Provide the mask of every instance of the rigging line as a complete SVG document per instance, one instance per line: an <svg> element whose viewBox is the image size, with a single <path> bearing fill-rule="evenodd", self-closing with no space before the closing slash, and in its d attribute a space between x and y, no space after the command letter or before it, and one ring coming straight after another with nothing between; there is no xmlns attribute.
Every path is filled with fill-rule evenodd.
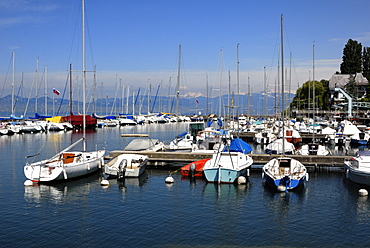
<svg viewBox="0 0 370 248"><path fill-rule="evenodd" d="M2 97L5 86L8 76L10 68L12 64L12 59L13 55L11 55L11 59L10 59L8 68L6 76L4 80L3 86L0 94L0 98Z"/></svg>
<svg viewBox="0 0 370 248"><path fill-rule="evenodd" d="M59 107L57 111L57 115L59 115L61 107L63 103L66 91L69 81L68 78L69 80L69 73L68 73L65 85L62 96L62 99L61 99Z"/></svg>

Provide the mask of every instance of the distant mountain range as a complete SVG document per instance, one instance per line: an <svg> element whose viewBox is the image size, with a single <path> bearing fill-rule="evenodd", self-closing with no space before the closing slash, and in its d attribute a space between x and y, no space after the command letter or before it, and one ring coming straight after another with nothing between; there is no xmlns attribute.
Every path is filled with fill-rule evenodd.
<svg viewBox="0 0 370 248"><path fill-rule="evenodd" d="M87 102L87 113L91 114L94 112L99 115L118 115L119 113L134 114L148 114L148 107L150 112L154 113L159 112L176 113L176 98L166 96L150 97L148 102L147 96L126 99L104 98L100 98L94 101ZM270 94L258 93L252 93L249 101L247 95L233 96L223 95L221 105L221 115L236 115L238 110L243 114L257 116L271 115L281 112L281 95ZM45 97L39 97L36 103L36 98L31 98L15 97L14 115L18 117L23 116L30 117L34 117L36 113L43 115L69 115L69 100L58 97L54 97L54 105L52 98L47 97L47 111L45 111ZM179 98L179 114L184 115L206 115L214 113L220 115L220 97L207 98L201 94L195 93L187 93L186 95ZM0 117L9 117L11 113L12 98L10 94L0 99ZM73 113L77 114L82 112L82 102L74 100L72 104L73 106ZM285 94L285 105L288 106L295 94ZM134 113L132 110L134 105Z"/></svg>

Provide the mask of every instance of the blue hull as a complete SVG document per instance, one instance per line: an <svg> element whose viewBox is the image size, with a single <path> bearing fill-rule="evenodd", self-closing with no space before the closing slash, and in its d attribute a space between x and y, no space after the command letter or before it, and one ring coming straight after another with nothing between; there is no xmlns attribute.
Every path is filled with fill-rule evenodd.
<svg viewBox="0 0 370 248"><path fill-rule="evenodd" d="M212 182L229 183L234 183L235 180L240 176L245 176L246 174L246 169L244 169L240 171L232 170L233 169L217 168L211 168L213 169L208 169L204 170L204 174L208 182Z"/></svg>
<svg viewBox="0 0 370 248"><path fill-rule="evenodd" d="M267 175L264 176L266 183L267 183L273 187L276 188L280 185L281 185L285 186L287 190L292 190L304 184L304 182L306 179L306 177L302 177L302 178L298 180L294 179L289 179L285 177L280 179L273 179Z"/></svg>

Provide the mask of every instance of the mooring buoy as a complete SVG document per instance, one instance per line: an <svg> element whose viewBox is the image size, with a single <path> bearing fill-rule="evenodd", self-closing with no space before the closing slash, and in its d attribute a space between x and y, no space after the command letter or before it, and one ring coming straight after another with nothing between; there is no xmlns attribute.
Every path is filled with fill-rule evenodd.
<svg viewBox="0 0 370 248"><path fill-rule="evenodd" d="M102 180L100 184L103 186L108 186L109 185L109 181L105 179L103 180Z"/></svg>
<svg viewBox="0 0 370 248"><path fill-rule="evenodd" d="M165 180L166 183L174 183L174 178L172 176L168 176Z"/></svg>

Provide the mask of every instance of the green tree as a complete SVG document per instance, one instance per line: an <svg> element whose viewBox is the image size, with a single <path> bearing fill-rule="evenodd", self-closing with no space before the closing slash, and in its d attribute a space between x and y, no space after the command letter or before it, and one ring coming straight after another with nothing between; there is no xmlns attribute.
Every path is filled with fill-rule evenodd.
<svg viewBox="0 0 370 248"><path fill-rule="evenodd" d="M355 74L362 71L362 45L356 41L351 39L349 39L343 50L343 53L342 62L340 66L341 74Z"/></svg>
<svg viewBox="0 0 370 248"><path fill-rule="evenodd" d="M363 48L362 61L362 68L363 76L367 78L368 81L370 81L369 78L370 80L370 47L365 47Z"/></svg>
<svg viewBox="0 0 370 248"><path fill-rule="evenodd" d="M312 109L313 105L313 96L315 95L315 109L328 110L330 109L329 101L330 97L329 85L329 81L325 80L321 80L320 82L318 81L312 82L314 81L308 81L303 84L297 91L295 96L290 104L290 109ZM313 95L313 90L315 90L314 93Z"/></svg>

